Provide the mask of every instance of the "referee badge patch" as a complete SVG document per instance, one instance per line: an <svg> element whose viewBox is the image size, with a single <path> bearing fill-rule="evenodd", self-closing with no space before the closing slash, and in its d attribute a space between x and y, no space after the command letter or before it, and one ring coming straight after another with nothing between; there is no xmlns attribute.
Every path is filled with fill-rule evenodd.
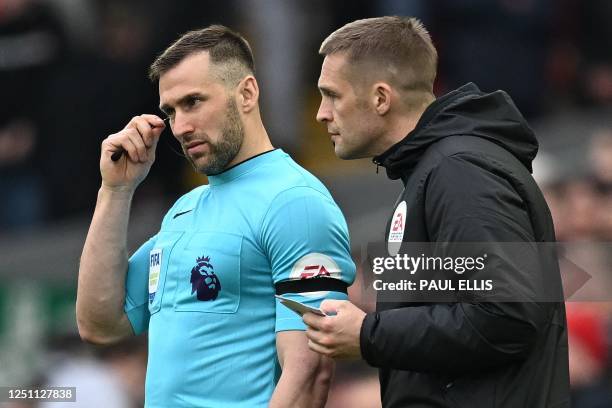
<svg viewBox="0 0 612 408"><path fill-rule="evenodd" d="M148 286L149 290L149 303L152 303L153 301L158 287L161 268L162 256L162 248L157 248L150 251L149 261L149 282Z"/></svg>
<svg viewBox="0 0 612 408"><path fill-rule="evenodd" d="M387 247L389 255L394 256L399 252L403 240L405 229L407 206L406 201L402 201L396 208L392 217L389 232L387 243Z"/></svg>
<svg viewBox="0 0 612 408"><path fill-rule="evenodd" d="M397 207L395 211L392 219L388 238L388 242L392 242L396 243L398 242L402 242L405 228L405 223L407 207L406 202L402 201Z"/></svg>

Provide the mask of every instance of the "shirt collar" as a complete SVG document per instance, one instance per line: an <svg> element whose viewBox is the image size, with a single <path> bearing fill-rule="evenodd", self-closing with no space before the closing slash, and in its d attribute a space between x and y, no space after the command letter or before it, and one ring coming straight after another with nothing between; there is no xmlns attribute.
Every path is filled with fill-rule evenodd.
<svg viewBox="0 0 612 408"><path fill-rule="evenodd" d="M235 179L251 171L265 162L279 158L287 154L281 149L275 149L273 150L267 151L251 157L229 168L218 174L208 176L209 184L212 186L223 184Z"/></svg>

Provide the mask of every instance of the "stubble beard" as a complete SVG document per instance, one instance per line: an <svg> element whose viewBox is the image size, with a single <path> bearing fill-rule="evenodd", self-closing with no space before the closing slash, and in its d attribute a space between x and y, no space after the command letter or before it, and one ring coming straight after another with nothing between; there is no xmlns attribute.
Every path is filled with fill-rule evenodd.
<svg viewBox="0 0 612 408"><path fill-rule="evenodd" d="M228 101L225 113L225 119L221 133L221 138L216 144L208 141L209 147L209 151L207 155L208 160L202 164L197 163L198 158L194 159L188 155L183 146L184 153L187 159L198 173L209 176L218 174L222 172L227 168L229 163L234 159L240 150L244 139L244 130L235 101L231 97Z"/></svg>

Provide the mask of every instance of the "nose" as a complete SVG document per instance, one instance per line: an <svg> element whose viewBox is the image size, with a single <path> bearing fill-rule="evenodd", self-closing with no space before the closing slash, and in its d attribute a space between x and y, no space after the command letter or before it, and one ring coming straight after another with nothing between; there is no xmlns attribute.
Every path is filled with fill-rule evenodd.
<svg viewBox="0 0 612 408"><path fill-rule="evenodd" d="M328 107L326 103L322 100L316 115L316 120L319 122L323 123L327 122L331 122L333 118L331 111Z"/></svg>
<svg viewBox="0 0 612 408"><path fill-rule="evenodd" d="M188 116L182 113L177 110L171 123L171 128L174 135L181 142L185 136L194 133L195 129L191 121Z"/></svg>

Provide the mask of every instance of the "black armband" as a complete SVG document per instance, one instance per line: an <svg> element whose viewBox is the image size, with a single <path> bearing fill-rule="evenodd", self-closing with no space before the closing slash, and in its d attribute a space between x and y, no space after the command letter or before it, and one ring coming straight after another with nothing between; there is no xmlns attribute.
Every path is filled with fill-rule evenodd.
<svg viewBox="0 0 612 408"><path fill-rule="evenodd" d="M302 293L307 292L328 291L341 292L347 294L347 283L339 279L320 277L322 278L316 278L302 279L283 281L275 284L276 294L281 295L288 293Z"/></svg>

